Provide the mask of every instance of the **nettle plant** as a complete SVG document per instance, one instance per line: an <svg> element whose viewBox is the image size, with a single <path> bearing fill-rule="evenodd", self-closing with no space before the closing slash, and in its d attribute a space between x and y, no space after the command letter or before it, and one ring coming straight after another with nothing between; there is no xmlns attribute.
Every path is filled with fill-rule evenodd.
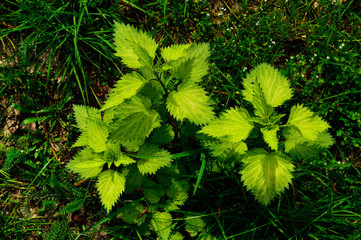
<svg viewBox="0 0 361 240"><path fill-rule="evenodd" d="M261 64L252 71L243 82L244 88L242 96L254 106L254 115L250 114L245 108L237 107L229 109L217 118L213 110L214 103L201 86L202 77L208 73L209 44L205 43L174 45L158 50L158 45L155 40L144 32L129 25L115 23L115 43L116 55L121 57L123 63L134 71L122 76L100 109L77 105L73 106L77 126L82 132L73 147L83 147L66 166L83 178L97 178L97 189L101 201L108 214L123 193L134 196L138 200L133 200L120 209L118 216L128 223L137 225L139 231L146 235L151 229L162 239L183 239L182 235L174 230L178 221L172 221L172 216L169 211L178 210L187 200L191 184L189 179L184 176L196 175L197 165L200 165L199 155L204 156L205 150L198 142L210 150L211 155L222 162L226 158L245 164L241 171L242 181L261 203L266 205L278 194L287 188L292 178L293 163L290 157L304 159L316 156L323 149L331 145L333 141L331 137L326 131L330 126L319 117L302 105L293 106L286 124L281 124L284 114L278 114L275 109L291 98L292 92L289 81L277 70L266 64ZM200 233L200 239L214 239L210 234L201 234L208 229L203 219L185 215L185 228L192 237ZM203 157L201 173L206 159ZM254 150L248 150L249 146L258 148ZM198 177L196 186L200 183Z"/></svg>
<svg viewBox="0 0 361 240"><path fill-rule="evenodd" d="M77 126L82 132L73 147L83 147L66 166L83 178L97 178L97 189L101 201L108 213L123 193L145 197L121 208L119 216L128 224L136 223L146 233L150 229L163 239L182 239L180 233L171 231L175 225L168 210L177 210L187 200L190 183L183 177L187 173L185 163L177 160L182 157L192 158L199 154L196 150L192 150L193 143L189 143L201 126L210 122L215 116L212 106L213 102L206 92L200 85L202 77L207 74L209 66L209 47L207 43L175 45L160 49L157 53L158 45L154 39L144 32L129 25L115 22L115 32L114 36L116 53L125 65L135 71L122 76L100 109L77 105L73 106ZM185 228L192 236L206 230L205 223L202 219L189 218L185 224ZM170 150L179 152L171 155ZM206 239L211 239L209 234Z"/></svg>
<svg viewBox="0 0 361 240"><path fill-rule="evenodd" d="M210 149L211 155L220 159L232 159L243 163L243 168L239 173L244 184L255 196L260 203L267 205L291 183L293 168L292 159L301 159L305 160L317 157L321 151L333 144L333 140L327 130L331 126L314 113L302 105L292 106L287 122L282 124L282 120L285 114L277 113L276 108L291 98L293 93L288 80L276 69L264 63L258 66L249 73L243 81L244 90L242 92L244 99L252 104L254 111L252 115L245 108L237 107L229 109L218 118L199 131L209 137L203 137L203 145ZM254 150L248 150L248 146L252 146Z"/></svg>

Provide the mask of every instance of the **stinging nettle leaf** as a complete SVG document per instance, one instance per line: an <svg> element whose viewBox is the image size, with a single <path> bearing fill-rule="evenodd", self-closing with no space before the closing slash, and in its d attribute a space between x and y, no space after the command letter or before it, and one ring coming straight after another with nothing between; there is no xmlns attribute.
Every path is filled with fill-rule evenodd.
<svg viewBox="0 0 361 240"><path fill-rule="evenodd" d="M137 141L139 140L144 142L144 139L149 136L153 129L160 126L160 117L157 111L151 109L151 103L149 99L135 96L128 101L118 106L117 110L117 114L114 122L110 127L110 134L109 138L112 139L119 140L123 142L131 142L135 140Z"/></svg>
<svg viewBox="0 0 361 240"><path fill-rule="evenodd" d="M193 44L188 48L184 50L185 57L179 59L171 64L174 66L171 71L172 75L184 81L199 82L201 81L201 78L207 74L209 69L209 55L210 57L209 44L207 43L200 43L196 44Z"/></svg>
<svg viewBox="0 0 361 240"><path fill-rule="evenodd" d="M184 44L180 45L174 45L161 49L161 54L162 56L167 62L177 60L180 58L187 56L187 54L185 50L189 48L192 45L190 44Z"/></svg>
<svg viewBox="0 0 361 240"><path fill-rule="evenodd" d="M170 235L171 231L172 223L172 217L170 213L166 212L158 212L158 211L153 215L153 219L151 221L151 226L153 229L161 239L168 239Z"/></svg>
<svg viewBox="0 0 361 240"><path fill-rule="evenodd" d="M163 167L168 166L172 161L171 156L169 152L163 149L160 149L156 146L149 144L144 144L139 150L138 154L143 158L139 159L137 165L140 172L140 173L145 174L153 174L158 170Z"/></svg>
<svg viewBox="0 0 361 240"><path fill-rule="evenodd" d="M318 135L328 129L330 126L327 122L323 120L313 112L309 110L301 104L301 105L292 106L289 118L287 124L294 126L299 130L304 138L308 139L313 140L317 139Z"/></svg>
<svg viewBox="0 0 361 240"><path fill-rule="evenodd" d="M79 105L73 105L73 109L75 118L77 123L77 127L81 129L81 130L85 130L87 126L87 121L89 118L101 120L101 114L99 110L92 107Z"/></svg>
<svg viewBox="0 0 361 240"><path fill-rule="evenodd" d="M207 96L205 91L199 86L193 83L189 82L184 82L179 85L176 91L172 91L169 95L167 101L167 108L174 117L179 120L187 119L192 122L198 125L206 124L212 120L214 116L213 109L211 106L212 102L209 96Z"/></svg>
<svg viewBox="0 0 361 240"><path fill-rule="evenodd" d="M292 172L294 167L287 156L279 152L268 153L262 149L248 152L242 161L245 163L245 168L240 171L242 180L247 188L249 190L253 193L258 201L264 205L268 205L274 197L288 187L292 179Z"/></svg>
<svg viewBox="0 0 361 240"><path fill-rule="evenodd" d="M246 109L237 107L228 110L220 116L220 118L212 121L211 123L203 127L199 132L213 137L220 138L226 137L230 142L235 143L241 142L247 138L252 130L254 126L253 122L249 121L250 117Z"/></svg>
<svg viewBox="0 0 361 240"><path fill-rule="evenodd" d="M103 111L107 109L111 108L120 104L125 100L130 98L137 94L144 85L145 85L146 81L141 75L136 72L132 72L132 73L124 75L121 78L115 85L115 86L109 96L106 100L104 105L103 105L101 110Z"/></svg>
<svg viewBox="0 0 361 240"><path fill-rule="evenodd" d="M122 23L115 22L114 44L116 49L116 54L114 55L121 57L123 62L130 68L140 68L144 66L152 67L152 60L154 59L156 50L158 46L154 39L147 34L141 30L137 30L137 29L130 25L126 25Z"/></svg>
<svg viewBox="0 0 361 240"><path fill-rule="evenodd" d="M96 152L101 152L105 151L107 147L106 145L106 141L109 133L108 132L108 126L103 121L94 119L88 119L87 124L86 130L85 132L88 139L88 145Z"/></svg>
<svg viewBox="0 0 361 240"><path fill-rule="evenodd" d="M279 129L279 126L274 126L272 127L264 127L260 129L263 135L263 137L265 141L269 146L272 150L278 150L278 140L277 133Z"/></svg>
<svg viewBox="0 0 361 240"><path fill-rule="evenodd" d="M107 162L103 159L102 155L96 153L89 148L85 148L77 153L73 159L69 161L68 165L67 163L67 168L74 172L78 174L83 178L91 178L96 176L102 171L103 165Z"/></svg>
<svg viewBox="0 0 361 240"><path fill-rule="evenodd" d="M125 176L117 171L111 170L106 170L99 175L97 185L100 196L101 201L103 204L108 213L114 205L115 203L118 199L125 188L125 183L126 181Z"/></svg>

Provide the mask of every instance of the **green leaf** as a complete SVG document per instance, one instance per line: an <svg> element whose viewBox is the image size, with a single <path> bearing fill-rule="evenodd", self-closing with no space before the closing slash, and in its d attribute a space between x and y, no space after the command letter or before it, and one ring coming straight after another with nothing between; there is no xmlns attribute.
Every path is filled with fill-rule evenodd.
<svg viewBox="0 0 361 240"><path fill-rule="evenodd" d="M161 124L163 125L159 127L154 130L151 136L151 142L157 144L166 144L171 142L174 138L175 134L171 125L169 124Z"/></svg>
<svg viewBox="0 0 361 240"><path fill-rule="evenodd" d="M260 88L261 87L263 95L265 99L266 103L272 107L276 107L281 105L292 97L292 90L289 82L279 71L268 64L264 63L259 65L248 74L246 78L243 82L245 89L243 92L246 100L252 102L254 101L255 94L255 89L259 83Z"/></svg>
<svg viewBox="0 0 361 240"><path fill-rule="evenodd" d="M145 197L148 201L152 203L156 203L160 201L161 197L163 197L165 193L165 191L164 187L152 181L149 180L145 182L145 187L144 189Z"/></svg>
<svg viewBox="0 0 361 240"><path fill-rule="evenodd" d="M183 205L188 198L188 191L189 187L188 183L184 180L178 180L180 181L172 180L172 182L168 188L167 189L166 193L169 198L171 198L176 205Z"/></svg>
<svg viewBox="0 0 361 240"><path fill-rule="evenodd" d="M195 237L198 233L198 232L202 232L206 230L206 223L199 217L188 217L185 221L185 227L186 231L190 234L191 237Z"/></svg>
<svg viewBox="0 0 361 240"><path fill-rule="evenodd" d="M227 140L227 138L222 138L218 140L214 140L206 141L202 144L205 146L211 151L211 155L215 157L219 157L224 158L230 157L233 154L244 154L248 149L246 143L242 142L240 142L234 143Z"/></svg>
<svg viewBox="0 0 361 240"><path fill-rule="evenodd" d="M131 68L140 68L144 66L152 67L152 60L154 59L156 50L158 46L153 38L149 36L144 32L142 30L138 30L132 26L121 23L115 22L115 30L114 37L116 53L115 55L121 57L124 64Z"/></svg>
<svg viewBox="0 0 361 240"><path fill-rule="evenodd" d="M87 121L89 118L101 120L101 114L99 110L91 107L79 105L73 105L73 109L75 118L77 123L77 127L81 129L81 130L85 130L87 126Z"/></svg>
<svg viewBox="0 0 361 240"><path fill-rule="evenodd" d="M67 163L67 168L74 172L78 174L83 178L91 178L97 176L102 170L103 166L106 162L101 155L94 152L89 148L85 148L77 153L75 157Z"/></svg>
<svg viewBox="0 0 361 240"><path fill-rule="evenodd" d="M189 48L192 45L190 44L184 44L180 45L174 45L161 49L161 54L162 56L167 62L177 60L180 58L187 56L187 52L185 50Z"/></svg>
<svg viewBox="0 0 361 240"><path fill-rule="evenodd" d="M88 138L85 132L83 132L83 134L82 132L76 141L72 146L72 148L77 147L87 146L88 144Z"/></svg>
<svg viewBox="0 0 361 240"><path fill-rule="evenodd" d="M125 184L126 180L124 175L116 171L112 170L106 170L99 175L97 185L100 196L101 201L103 204L108 213L118 199L125 188Z"/></svg>
<svg viewBox="0 0 361 240"><path fill-rule="evenodd" d="M136 204L134 205L128 205L120 209L120 211L118 215L118 217L123 219L124 222L128 224L132 224L136 223L138 225L142 224L144 221L146 217L145 213L143 216L139 217L138 217L145 209L146 208L142 205L140 204Z"/></svg>
<svg viewBox="0 0 361 240"><path fill-rule="evenodd" d="M263 135L263 137L265 141L269 146L272 150L278 150L278 140L277 133L279 129L279 126L273 126L271 127L264 127L260 129Z"/></svg>
<svg viewBox="0 0 361 240"><path fill-rule="evenodd" d="M198 44L193 44L188 48L184 50L186 57L180 58L174 63L174 67L172 70L172 75L184 81L200 82L202 77L206 75L208 72L209 67L209 63L208 59L210 55L209 47L209 43L200 43Z"/></svg>
<svg viewBox="0 0 361 240"><path fill-rule="evenodd" d="M121 152L117 158L114 162L115 166L118 167L122 164L123 165L125 166L136 162L135 160Z"/></svg>
<svg viewBox="0 0 361 240"><path fill-rule="evenodd" d="M185 238L178 232L176 232L172 234L169 240L182 240Z"/></svg>
<svg viewBox="0 0 361 240"><path fill-rule="evenodd" d="M226 137L229 141L233 143L237 143L242 141L246 139L249 135L254 126L252 121L248 121L250 117L246 109L237 107L226 111L225 113L220 116L220 118L213 121L208 125L203 127L199 132L213 137L220 138Z"/></svg>
<svg viewBox="0 0 361 240"><path fill-rule="evenodd" d="M128 173L126 175L127 182L125 192L127 193L131 193L135 190L141 187L145 178L139 171L136 165L134 164L127 166L124 172Z"/></svg>
<svg viewBox="0 0 361 240"><path fill-rule="evenodd" d="M103 105L101 110L103 111L107 109L111 108L120 104L125 100L130 98L137 94L144 85L145 85L146 81L141 75L136 72L132 72L132 73L124 75L122 77L115 85L112 91L109 95L109 96L106 100L104 105Z"/></svg>
<svg viewBox="0 0 361 240"><path fill-rule="evenodd" d="M172 161L170 153L166 150L160 149L156 146L149 144L145 144L139 149L138 156L139 154L142 158L138 161L137 165L140 172L140 173L145 174L154 174L157 170L161 168L169 165Z"/></svg>
<svg viewBox="0 0 361 240"><path fill-rule="evenodd" d="M330 134L326 132L320 133L315 140L311 140L304 138L298 130L292 127L288 127L283 131L286 139L285 144L285 152L289 153L293 157L297 159L310 159L319 156L319 153L330 146L334 143L334 141Z"/></svg>
<svg viewBox="0 0 361 240"><path fill-rule="evenodd" d="M212 120L214 116L213 109L210 105L212 104L211 98L207 96L205 91L199 86L193 83L189 82L179 84L177 91L172 91L169 95L167 101L167 108L172 115L177 119L182 120L186 118L190 121L198 125L206 124Z"/></svg>
<svg viewBox="0 0 361 240"><path fill-rule="evenodd" d="M330 125L312 112L302 105L296 105L291 108L291 110L289 118L287 124L294 126L300 131L304 138L308 139L313 140L317 139L318 135L323 132L327 129L330 128Z"/></svg>
<svg viewBox="0 0 361 240"><path fill-rule="evenodd" d="M128 101L118 106L117 110L117 114L114 122L110 127L110 134L109 138L112 139L119 140L123 142L138 140L144 141L145 138L149 136L153 129L160 126L160 117L157 111L151 109L151 103L149 99L135 96Z"/></svg>
<svg viewBox="0 0 361 240"><path fill-rule="evenodd" d="M108 132L108 127L105 123L100 120L94 119L88 119L87 124L87 126L85 132L88 139L88 145L96 152L102 152L106 150L106 141L109 133Z"/></svg>
<svg viewBox="0 0 361 240"><path fill-rule="evenodd" d="M287 156L281 153L277 152L268 153L264 149L260 150L255 150L247 153L243 160L245 164L245 168L239 172L243 175L241 178L248 190L249 190L255 195L256 199L264 205L268 205L276 195L282 192L286 188L287 188L292 181L292 175L291 173L294 167Z"/></svg>
<svg viewBox="0 0 361 240"><path fill-rule="evenodd" d="M153 229L161 239L166 240L168 240L171 232L172 222L172 217L170 213L166 212L157 212L153 215L153 219L151 221L151 225Z"/></svg>

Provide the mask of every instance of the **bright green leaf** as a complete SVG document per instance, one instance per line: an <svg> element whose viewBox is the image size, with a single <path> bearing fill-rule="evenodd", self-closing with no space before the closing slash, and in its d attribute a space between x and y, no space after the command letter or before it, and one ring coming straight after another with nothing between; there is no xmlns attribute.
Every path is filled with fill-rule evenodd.
<svg viewBox="0 0 361 240"><path fill-rule="evenodd" d="M198 125L206 124L212 120L214 116L213 109L210 105L212 104L211 98L207 96L205 91L199 86L190 82L186 82L179 85L177 91L170 92L167 102L167 108L172 115L177 119L182 120L186 118L190 121Z"/></svg>
<svg viewBox="0 0 361 240"><path fill-rule="evenodd" d="M266 103L272 107L276 107L281 105L292 97L292 90L290 87L290 83L279 71L268 64L264 63L254 68L243 82L245 89L243 92L246 100L251 102L254 101L255 93L254 95L255 88L259 84L262 90Z"/></svg>
<svg viewBox="0 0 361 240"><path fill-rule="evenodd" d="M128 101L122 104L117 107L117 114L114 122L110 127L110 139L114 139L119 140L123 142L138 140L144 141L145 138L149 136L153 129L160 126L160 117L157 111L151 109L151 103L149 99L135 96Z"/></svg>
<svg viewBox="0 0 361 240"><path fill-rule="evenodd" d="M143 87L146 82L146 81L141 75L136 72L132 72L132 73L124 75L122 77L115 85L112 91L102 107L102 111L111 108L120 104L125 100L130 98L137 94L139 90Z"/></svg>
<svg viewBox="0 0 361 240"><path fill-rule="evenodd" d="M169 61L179 60L177 59L187 56L187 52L185 50L191 46L191 44L184 44L180 45L174 45L161 49L161 53L162 57L168 62Z"/></svg>
<svg viewBox="0 0 361 240"><path fill-rule="evenodd" d="M88 119L87 123L87 127L85 132L88 139L88 145L96 152L102 152L106 150L106 141L109 133L108 132L108 126L103 121L95 119Z"/></svg>
<svg viewBox="0 0 361 240"><path fill-rule="evenodd" d="M178 232L176 232L171 235L169 240L182 240L185 238Z"/></svg>
<svg viewBox="0 0 361 240"><path fill-rule="evenodd" d="M265 127L261 128L261 131L263 135L263 137L265 141L269 146L272 150L278 150L278 140L277 133L279 129L279 126L275 126L271 127Z"/></svg>
<svg viewBox="0 0 361 240"><path fill-rule="evenodd" d="M160 149L156 146L148 144L144 144L139 150L138 154L142 157L138 161L137 165L140 172L140 173L145 174L154 174L157 170L161 168L169 165L172 161L170 153L166 150Z"/></svg>
<svg viewBox="0 0 361 240"><path fill-rule="evenodd" d="M243 175L241 178L248 190L250 190L255 196L258 201L265 205L269 204L277 194L281 193L284 189L288 187L291 182L292 177L291 173L294 167L292 163L289 160L287 156L281 153L277 152L268 153L264 149L260 150L255 150L247 153L243 160L245 168L239 172Z"/></svg>
<svg viewBox="0 0 361 240"><path fill-rule="evenodd" d="M123 174L119 173L118 171L110 170L106 170L99 175L97 185L100 196L101 201L103 204L108 213L118 199L125 188L125 184L126 180Z"/></svg>
<svg viewBox="0 0 361 240"><path fill-rule="evenodd" d="M246 109L237 107L228 110L217 119L213 121L208 125L203 127L199 132L206 134L213 137L220 138L226 137L229 141L235 143L240 142L244 140L248 137L250 133L253 128L253 122L249 121L250 117Z"/></svg>
<svg viewBox="0 0 361 240"><path fill-rule="evenodd" d="M154 59L156 50L158 46L154 39L147 34L141 30L138 30L132 26L121 23L115 22L114 45L115 43L116 54L114 55L121 57L123 62L130 68L140 68L144 66L152 67L152 59Z"/></svg>
<svg viewBox="0 0 361 240"><path fill-rule="evenodd" d="M114 162L115 166L117 167L121 165L121 164L125 166L136 162L135 160L128 156L123 153L120 153L118 157Z"/></svg>
<svg viewBox="0 0 361 240"><path fill-rule="evenodd" d="M313 140L317 139L318 135L323 132L327 129L330 128L330 125L312 112L302 105L296 105L291 108L291 110L289 118L287 124L289 124L295 126L300 131L304 138L308 139Z"/></svg>
<svg viewBox="0 0 361 240"><path fill-rule="evenodd" d="M73 105L73 109L75 118L77 123L77 127L81 129L81 130L85 130L87 126L87 121L89 118L101 120L101 114L99 110L91 107L79 105Z"/></svg>
<svg viewBox="0 0 361 240"><path fill-rule="evenodd" d="M77 153L73 159L69 161L68 165L67 163L67 168L74 172L78 174L83 178L91 178L97 176L102 170L103 166L106 162L101 155L94 152L89 148L85 148Z"/></svg>

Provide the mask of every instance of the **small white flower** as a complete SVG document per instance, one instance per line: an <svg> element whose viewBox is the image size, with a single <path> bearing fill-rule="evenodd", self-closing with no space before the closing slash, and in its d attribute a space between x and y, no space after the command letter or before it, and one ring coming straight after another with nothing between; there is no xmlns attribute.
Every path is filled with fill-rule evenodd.
<svg viewBox="0 0 361 240"><path fill-rule="evenodd" d="M210 15L207 11L206 16L210 16Z"/></svg>
<svg viewBox="0 0 361 240"><path fill-rule="evenodd" d="M314 56L317 57L317 54L315 52Z"/></svg>
<svg viewBox="0 0 361 240"><path fill-rule="evenodd" d="M300 75L303 77L306 75L302 74Z"/></svg>
<svg viewBox="0 0 361 240"><path fill-rule="evenodd" d="M294 58L294 56L291 56L290 59L293 60Z"/></svg>
<svg viewBox="0 0 361 240"><path fill-rule="evenodd" d="M316 74L316 78L319 78L318 74L317 76Z"/></svg>
<svg viewBox="0 0 361 240"><path fill-rule="evenodd" d="M325 58L328 60L331 58L328 56Z"/></svg>
<svg viewBox="0 0 361 240"><path fill-rule="evenodd" d="M341 164L341 161L336 162L339 164Z"/></svg>
<svg viewBox="0 0 361 240"><path fill-rule="evenodd" d="M259 21L257 21L256 24L257 27L259 25Z"/></svg>

